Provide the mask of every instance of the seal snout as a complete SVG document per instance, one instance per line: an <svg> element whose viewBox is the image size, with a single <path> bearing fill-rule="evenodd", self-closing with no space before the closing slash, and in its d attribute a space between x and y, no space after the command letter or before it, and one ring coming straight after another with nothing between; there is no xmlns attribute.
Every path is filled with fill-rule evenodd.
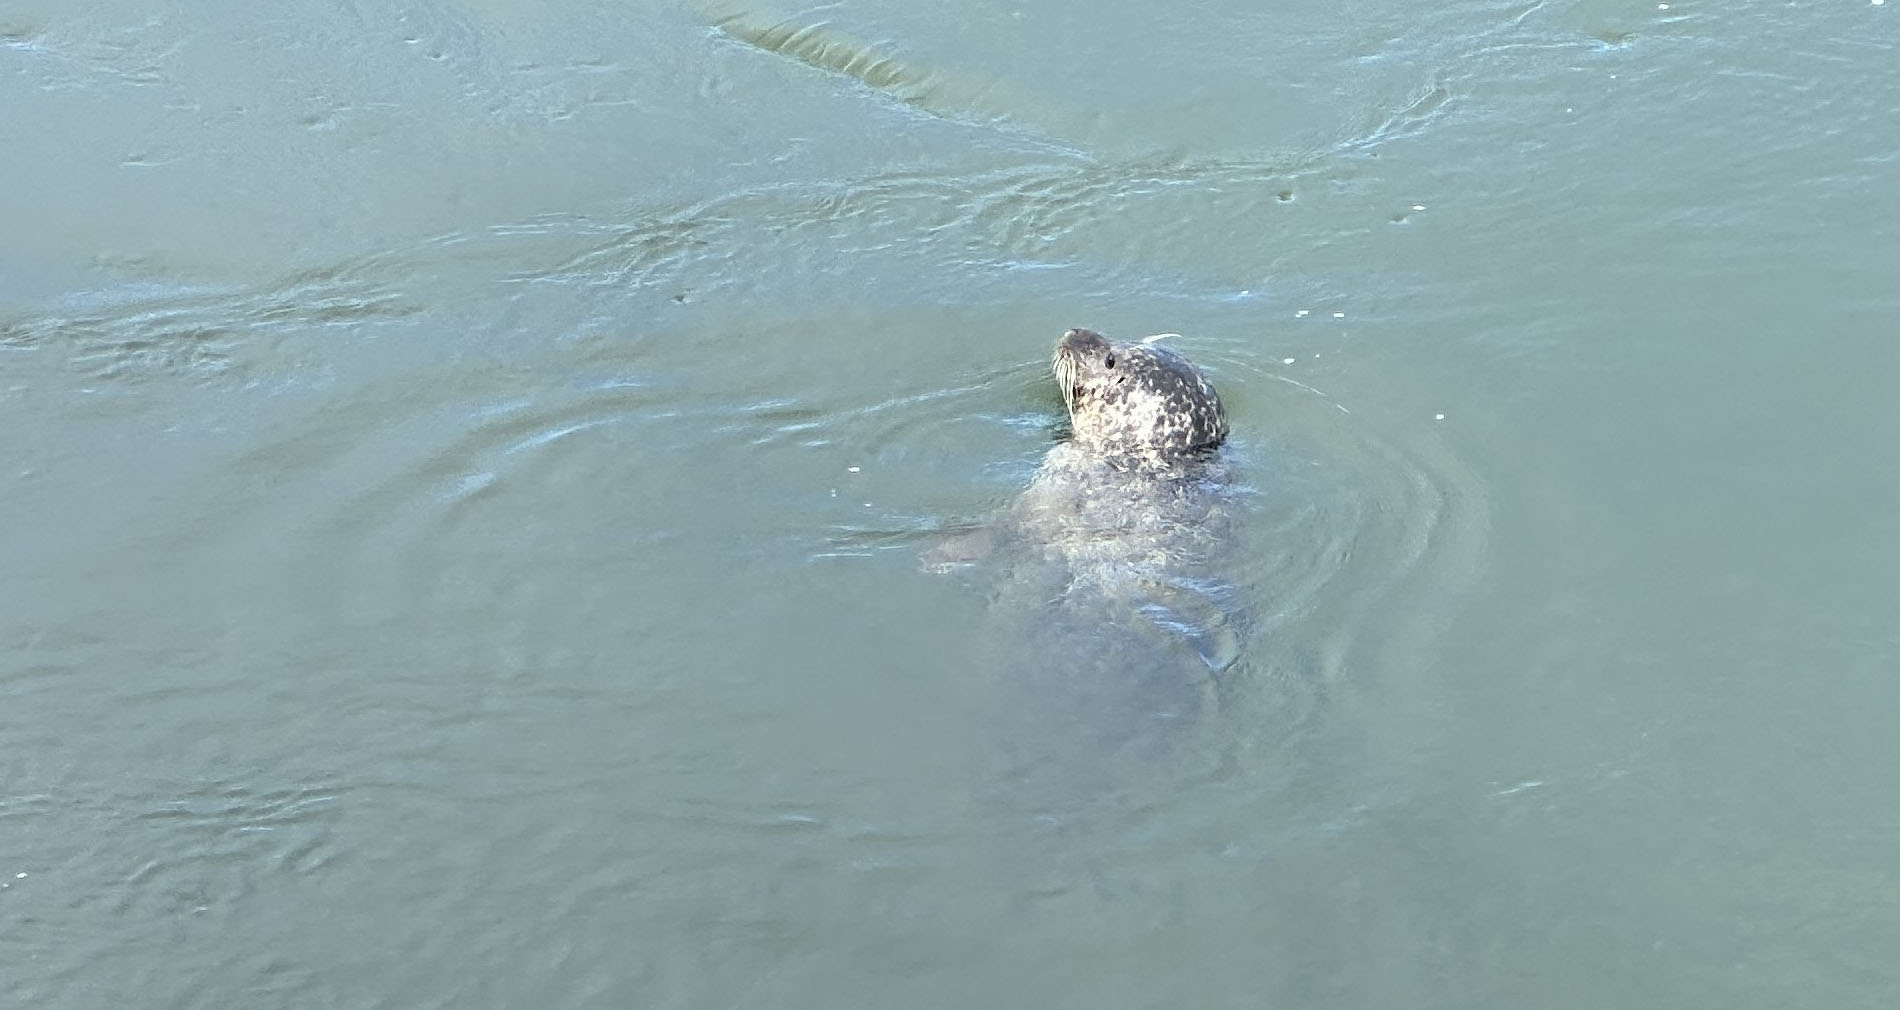
<svg viewBox="0 0 1900 1010"><path fill-rule="evenodd" d="M1113 368L1112 344L1105 337L1094 331L1083 328L1070 328L1057 343L1052 360L1053 371L1061 387L1067 409L1073 419L1080 386L1086 383L1102 362Z"/></svg>

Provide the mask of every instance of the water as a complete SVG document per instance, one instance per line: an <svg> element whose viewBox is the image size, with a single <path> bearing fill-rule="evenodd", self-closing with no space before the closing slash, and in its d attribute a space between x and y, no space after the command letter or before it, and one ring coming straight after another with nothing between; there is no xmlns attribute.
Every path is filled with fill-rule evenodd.
<svg viewBox="0 0 1900 1010"><path fill-rule="evenodd" d="M28 4L0 15L0 200L0 645L0 1006L128 1006L1889 1006L1900 983L1900 820L1889 803L1896 654L1893 272L1899 78L1892 4L1516 4L1131 7L844 4L779 8L701 5L298 5L208 13ZM924 573L918 555L1011 500L1059 430L1047 348L1072 324L1126 336L1166 330L1222 387L1249 514L1246 639L1217 707L1160 761L1114 768L1085 818L1053 822L994 780L998 595L981 576Z"/></svg>

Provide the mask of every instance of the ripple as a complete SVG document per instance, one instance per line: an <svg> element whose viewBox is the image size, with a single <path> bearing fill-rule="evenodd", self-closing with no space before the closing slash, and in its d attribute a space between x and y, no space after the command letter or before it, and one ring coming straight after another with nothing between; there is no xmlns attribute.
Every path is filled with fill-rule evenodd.
<svg viewBox="0 0 1900 1010"><path fill-rule="evenodd" d="M1251 374L1250 387L1272 413L1272 436L1252 451L1272 464L1261 495L1270 502L1279 494L1278 521L1262 538L1286 565L1266 565L1298 574L1278 613L1326 631L1320 646L1334 677L1343 674L1344 657L1383 638L1381 630L1413 625L1439 626L1455 611L1483 556L1489 525L1487 499L1477 478L1427 424L1406 425L1384 414L1377 403L1345 405L1313 386L1231 357L1212 359L1221 374ZM1399 635L1422 655L1430 654L1416 635Z"/></svg>
<svg viewBox="0 0 1900 1010"><path fill-rule="evenodd" d="M1311 737L1339 735L1371 697L1391 695L1399 708L1430 694L1439 633L1457 617L1482 564L1489 525L1487 497L1468 467L1437 438L1443 427L1398 424L1375 403L1345 404L1314 385L1278 373L1260 344L1205 341L1183 347L1229 396L1234 433L1225 451L1236 478L1232 495L1242 529L1236 555L1220 567L1219 582L1192 581L1158 589L1163 610L1146 612L1157 627L1192 647L1217 675L1218 702L1209 731L1189 735L1170 783L1193 781L1216 790L1237 782L1285 784L1289 766L1312 766ZM948 535L977 530L1022 489L1059 428L1060 405L1041 362L1024 362L970 382L863 408L871 420L858 439L935 442L947 455L928 476L914 464L903 471L911 480L953 492L930 507L868 509L837 525L813 558L869 560L894 551L907 558ZM1226 808L1196 804L1191 792L1165 787L1125 815L1177 839L1200 817L1225 818ZM993 556L977 562L979 571L1012 579L1017 567ZM990 590L991 607L1024 605L1023 591ZM1165 658L1141 645L1126 652L1148 662ZM1043 410L1010 416L1008 405L1040 404ZM1405 748L1398 737L1355 745ZM1129 627L1104 624L1102 635L1129 636ZM1351 803L1370 802L1348 789Z"/></svg>
<svg viewBox="0 0 1900 1010"><path fill-rule="evenodd" d="M570 238L593 245L548 269L517 274L520 282L640 288L678 302L756 291L761 280L830 272L825 263L797 250L822 249L857 275L867 271L899 277L907 297L924 296L965 303L973 281L1013 285L1024 271L1069 271L1084 274L1092 286L1154 287L1153 266L1191 242L1194 223L1186 208L1214 200L1222 216L1244 219L1275 212L1284 202L1278 194L1310 177L1329 173L1310 159L1204 161L1161 158L1095 164L1077 159L960 176L897 174L854 181L746 190L614 226L591 222L567 222Z"/></svg>
<svg viewBox="0 0 1900 1010"><path fill-rule="evenodd" d="M205 782L187 787L172 795L141 795L95 800L45 797L12 813L24 821L57 818L70 823L75 816L96 822L98 830L91 845L82 848L84 865L58 868L70 885L97 874L118 875L115 886L76 889L73 896L81 905L106 900L113 914L158 917L198 914L217 906L225 912L258 890L283 886L284 879L320 876L338 856L335 828L347 788L335 783L315 783L266 789L234 782ZM32 823L15 826L31 834Z"/></svg>
<svg viewBox="0 0 1900 1010"><path fill-rule="evenodd" d="M830 23L805 17L784 17L752 5L702 1L696 5L719 32L745 45L813 67L854 79L871 90L932 116L959 121L993 124L1009 120L1047 122L1052 118L1029 96L999 80L979 80L922 64L893 50L856 37Z"/></svg>
<svg viewBox="0 0 1900 1010"><path fill-rule="evenodd" d="M74 298L66 311L0 324L0 347L61 352L73 372L95 379L132 383L154 378L216 379L250 381L295 365L269 356L278 336L301 329L347 326L410 315L419 310L387 283L390 276L401 272L389 258L379 256L324 270L299 273L269 286L228 290L183 288L152 290L143 284L120 292Z"/></svg>

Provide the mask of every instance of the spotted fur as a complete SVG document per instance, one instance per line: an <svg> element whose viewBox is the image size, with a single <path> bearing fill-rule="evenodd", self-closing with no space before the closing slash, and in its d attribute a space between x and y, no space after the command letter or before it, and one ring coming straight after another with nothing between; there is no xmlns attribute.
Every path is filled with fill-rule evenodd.
<svg viewBox="0 0 1900 1010"><path fill-rule="evenodd" d="M1172 466L1185 457L1216 448L1228 435L1228 426L1219 397L1210 382L1188 360L1166 348L1143 342L1117 343L1089 330L1072 328L1057 344L1052 365L1068 409L1075 446L1118 466Z"/></svg>

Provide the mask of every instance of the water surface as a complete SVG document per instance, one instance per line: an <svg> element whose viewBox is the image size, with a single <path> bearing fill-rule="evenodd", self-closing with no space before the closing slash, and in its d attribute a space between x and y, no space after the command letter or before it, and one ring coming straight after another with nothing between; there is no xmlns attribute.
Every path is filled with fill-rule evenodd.
<svg viewBox="0 0 1900 1010"><path fill-rule="evenodd" d="M1896 660L1893 269L1899 78L1891 4L1512 4L1133 7L977 3L927 12L878 1L777 8L714 0L686 5L305 4L213 13L30 4L0 16L0 210L0 646L0 1002L19 1007L172 1006L1884 1006L1892 1004L1900 822L1887 799ZM1052 824L993 780L998 595L980 579L920 571L920 551L1007 504L1061 431L1047 348L1072 324L1129 337L1163 330L1221 386L1247 502L1245 638L1209 715L1163 760L1116 769L1084 820Z"/></svg>

